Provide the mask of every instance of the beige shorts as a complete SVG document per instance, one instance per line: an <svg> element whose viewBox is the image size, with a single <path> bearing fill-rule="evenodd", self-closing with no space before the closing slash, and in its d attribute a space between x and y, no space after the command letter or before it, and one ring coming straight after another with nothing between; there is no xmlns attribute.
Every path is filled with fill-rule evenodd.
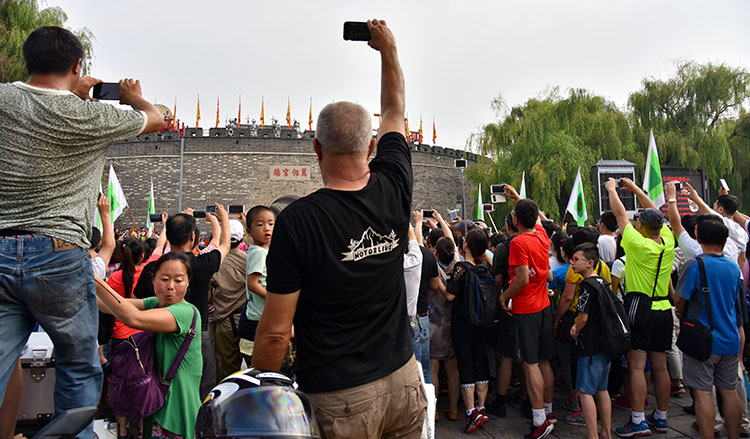
<svg viewBox="0 0 750 439"><path fill-rule="evenodd" d="M309 394L324 439L345 438L387 438L391 437L410 438L420 438L427 407L427 399L416 360L413 355L405 365L385 377L366 384L336 391Z"/></svg>

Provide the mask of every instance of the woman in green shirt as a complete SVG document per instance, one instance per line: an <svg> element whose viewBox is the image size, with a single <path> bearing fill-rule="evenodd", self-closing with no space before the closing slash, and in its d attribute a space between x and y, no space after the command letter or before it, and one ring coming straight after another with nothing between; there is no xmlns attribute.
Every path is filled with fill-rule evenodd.
<svg viewBox="0 0 750 439"><path fill-rule="evenodd" d="M181 253L168 253L155 262L153 281L155 297L143 299L124 299L108 287L106 283L98 279L96 288L101 310L113 314L129 327L158 333L155 340L155 356L161 370L166 371L170 368L192 324L195 307L184 300L192 273L190 261L186 255ZM195 328L197 334L190 344L187 352L169 388L163 407L153 415L153 427L151 431L151 438L190 439L194 437L195 420L200 406L199 387L202 371L202 362L200 336L201 320L198 312Z"/></svg>

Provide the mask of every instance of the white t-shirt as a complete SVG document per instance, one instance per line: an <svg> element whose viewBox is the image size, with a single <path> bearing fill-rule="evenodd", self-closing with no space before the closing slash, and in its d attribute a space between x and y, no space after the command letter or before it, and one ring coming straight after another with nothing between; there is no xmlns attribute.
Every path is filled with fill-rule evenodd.
<svg viewBox="0 0 750 439"><path fill-rule="evenodd" d="M106 280L107 267L103 259L98 256L91 261L94 274L103 280Z"/></svg>
<svg viewBox="0 0 750 439"><path fill-rule="evenodd" d="M599 255L600 259L606 263L612 263L615 259L616 252L617 246L615 236L601 234L598 239L598 247Z"/></svg>
<svg viewBox="0 0 750 439"><path fill-rule="evenodd" d="M410 240L408 246L408 251L404 256L403 264L406 293L407 313L409 317L415 317L417 313L417 304L419 292L419 288L421 277L422 257L422 253L416 240Z"/></svg>
<svg viewBox="0 0 750 439"><path fill-rule="evenodd" d="M612 265L611 272L611 276L619 278L618 291L615 291L615 294L622 298L622 294L627 292L625 284L625 265L626 257L624 254L622 257L615 260Z"/></svg>

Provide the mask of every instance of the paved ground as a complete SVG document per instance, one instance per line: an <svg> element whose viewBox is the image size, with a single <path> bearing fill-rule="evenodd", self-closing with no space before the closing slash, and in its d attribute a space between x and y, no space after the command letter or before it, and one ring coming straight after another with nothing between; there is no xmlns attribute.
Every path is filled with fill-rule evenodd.
<svg viewBox="0 0 750 439"><path fill-rule="evenodd" d="M522 438L529 430L529 421L521 414L519 404L507 404L507 418L498 418L490 414L490 422L469 436L478 438ZM680 397L671 397L668 412L668 424L669 430L667 434L652 433L652 437L658 438L700 438L699 433L691 427L695 417L685 412L682 407L692 404L689 395L685 394ZM447 408L447 395L441 395L438 400L437 409L441 419L435 423L436 433L436 438L440 439L449 438L464 438L470 437L462 432L466 416L460 413L458 421L452 422L445 415ZM585 426L570 426L561 419L572 413L564 410L555 409L555 413L560 419L550 437L557 438L585 438ZM615 406L612 412L612 428L620 427L626 423L631 411ZM655 397L650 393L649 398L651 406L646 408L646 412L650 413L655 405ZM726 431L722 429L722 437L726 437ZM459 402L459 411L464 410ZM490 396L488 400L492 401L494 397ZM616 437L613 431L612 436Z"/></svg>

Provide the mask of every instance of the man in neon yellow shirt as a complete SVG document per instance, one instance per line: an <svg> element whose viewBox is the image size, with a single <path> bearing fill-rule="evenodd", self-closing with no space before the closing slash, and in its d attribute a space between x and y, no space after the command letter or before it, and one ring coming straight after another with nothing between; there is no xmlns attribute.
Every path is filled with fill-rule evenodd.
<svg viewBox="0 0 750 439"><path fill-rule="evenodd" d="M650 296L652 301L647 323L641 327L631 327L631 349L627 355L632 413L630 421L624 427L616 429L617 436L624 437L650 435L649 425L662 434L667 432L666 413L669 400L670 380L667 369L666 352L671 348L672 322L671 305L669 301L669 282L674 254L675 239L670 230L664 223L664 217L647 195L630 180L626 178L621 179L625 190L635 194L640 205L645 208L636 218L636 227L632 225L627 217L626 211L617 193L617 182L610 178L606 184L613 212L617 218L619 231L622 236L621 244L626 253L625 276L629 294L640 292ZM650 361L657 403L657 409L646 417L644 413L644 403L647 390L644 372L647 354Z"/></svg>

